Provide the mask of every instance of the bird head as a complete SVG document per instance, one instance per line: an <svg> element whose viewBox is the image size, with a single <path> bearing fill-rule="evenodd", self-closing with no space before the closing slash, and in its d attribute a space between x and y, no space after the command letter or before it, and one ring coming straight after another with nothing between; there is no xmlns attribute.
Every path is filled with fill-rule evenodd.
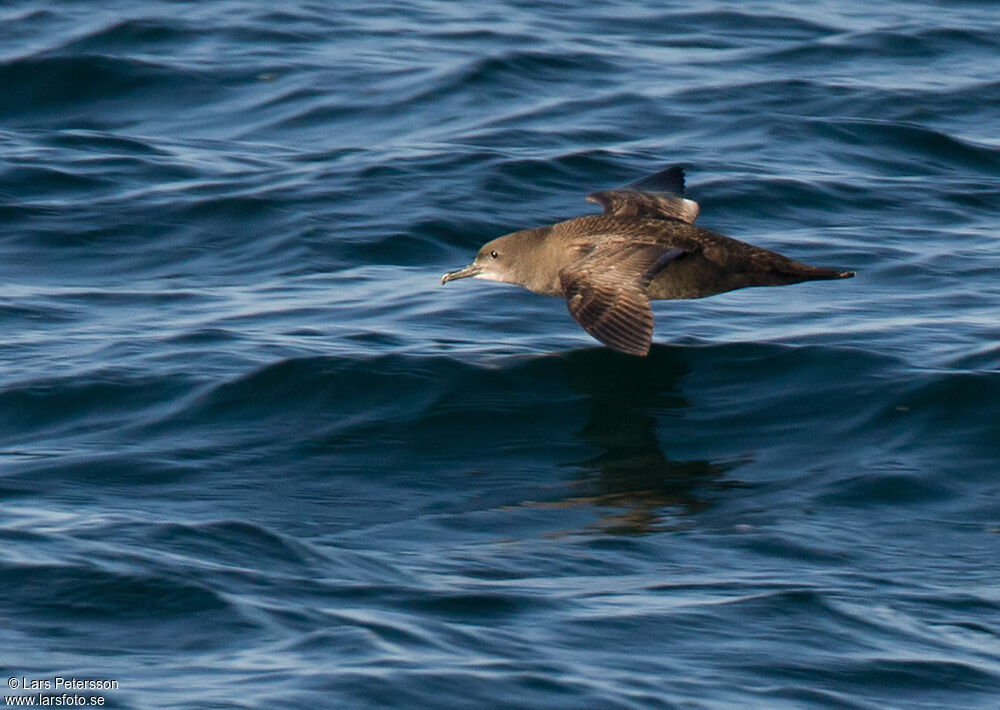
<svg viewBox="0 0 1000 710"><path fill-rule="evenodd" d="M442 285L450 281L469 277L522 285L526 282L523 265L525 255L523 248L519 248L524 240L520 238L521 233L513 233L493 240L483 245L472 263L464 268L443 274L441 281Z"/></svg>

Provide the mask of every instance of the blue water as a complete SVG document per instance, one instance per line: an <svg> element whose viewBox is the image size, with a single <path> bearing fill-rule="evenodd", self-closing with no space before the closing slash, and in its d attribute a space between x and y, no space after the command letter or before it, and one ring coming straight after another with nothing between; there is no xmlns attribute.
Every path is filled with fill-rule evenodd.
<svg viewBox="0 0 1000 710"><path fill-rule="evenodd" d="M382 3L147 2L30 0L4 3L0 22L0 679L116 679L105 705L120 708L996 708L1000 702L1000 43L1000 16L992 2L701 2L660 9L644 3L386 1ZM706 300L655 303L656 341L647 360L616 354L593 341L558 302L512 287L466 280L440 287L440 273L467 264L481 243L509 231L594 211L582 196L632 180L682 162L704 226L814 264L858 270L856 279L734 292Z"/></svg>

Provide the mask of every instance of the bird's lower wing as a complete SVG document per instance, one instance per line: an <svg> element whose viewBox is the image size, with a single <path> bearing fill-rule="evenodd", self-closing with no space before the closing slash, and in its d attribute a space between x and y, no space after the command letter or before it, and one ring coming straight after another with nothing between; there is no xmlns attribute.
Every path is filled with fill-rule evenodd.
<svg viewBox="0 0 1000 710"><path fill-rule="evenodd" d="M630 354L643 356L649 353L653 329L653 317L646 288L653 277L671 261L686 253L681 250L654 244L639 244L615 241L602 244L560 271L560 279L570 313L587 332L613 349Z"/></svg>

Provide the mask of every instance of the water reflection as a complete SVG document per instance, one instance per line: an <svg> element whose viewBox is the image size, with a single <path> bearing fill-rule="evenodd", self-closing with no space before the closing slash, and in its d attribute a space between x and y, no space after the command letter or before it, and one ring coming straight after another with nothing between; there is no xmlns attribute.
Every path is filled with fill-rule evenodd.
<svg viewBox="0 0 1000 710"><path fill-rule="evenodd" d="M568 387L587 396L591 404L590 421L576 434L599 453L589 459L568 463L581 471L581 494L561 502L570 505L593 504L605 510L598 523L604 531L637 534L676 525L677 521L664 517L672 513L688 514L704 510L709 504L708 489L725 484L724 476L734 465L702 460L673 460L668 457L661 446L657 432L657 418L680 417L691 404L680 392L679 382L690 370L676 350L668 347L654 347L647 358L627 357L603 348L596 348L572 353L565 358L565 374Z"/></svg>

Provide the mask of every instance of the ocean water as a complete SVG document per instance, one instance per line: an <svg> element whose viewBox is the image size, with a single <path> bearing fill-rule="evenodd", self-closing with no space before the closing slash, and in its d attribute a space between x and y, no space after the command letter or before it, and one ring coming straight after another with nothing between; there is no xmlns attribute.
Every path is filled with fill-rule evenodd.
<svg viewBox="0 0 1000 710"><path fill-rule="evenodd" d="M375 3L14 0L0 6L0 657L5 704L61 697L55 678L115 682L116 688L71 688L67 697L117 708L998 708L1000 699L1000 15L992 2L708 2L694 3L387 0ZM857 270L857 278L654 304L657 328L648 359L603 349L572 321L563 303L511 287L468 280L440 287L440 273L467 264L481 243L509 231L594 211L583 195L634 180L676 162L687 166L689 195L702 205L700 224L810 263Z"/></svg>

